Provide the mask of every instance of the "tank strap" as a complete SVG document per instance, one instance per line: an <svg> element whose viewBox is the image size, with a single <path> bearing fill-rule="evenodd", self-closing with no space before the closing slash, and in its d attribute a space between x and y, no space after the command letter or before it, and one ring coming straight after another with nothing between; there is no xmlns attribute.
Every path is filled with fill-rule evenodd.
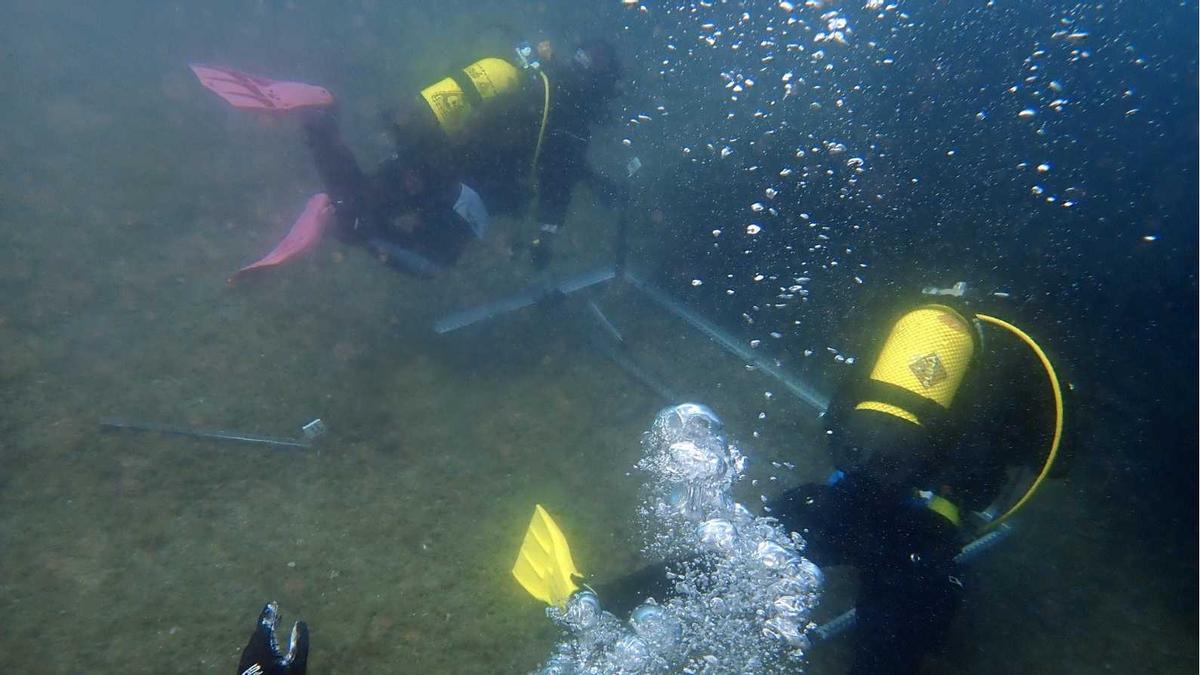
<svg viewBox="0 0 1200 675"><path fill-rule="evenodd" d="M464 70L456 70L449 77L456 83L470 106L477 108L483 101L482 96L472 80L467 75Z"/></svg>
<svg viewBox="0 0 1200 675"><path fill-rule="evenodd" d="M931 399L923 397L897 385L868 378L854 388L851 406L866 401L875 401L896 406L913 414L920 420L921 425L935 432L939 432L949 425L947 411Z"/></svg>

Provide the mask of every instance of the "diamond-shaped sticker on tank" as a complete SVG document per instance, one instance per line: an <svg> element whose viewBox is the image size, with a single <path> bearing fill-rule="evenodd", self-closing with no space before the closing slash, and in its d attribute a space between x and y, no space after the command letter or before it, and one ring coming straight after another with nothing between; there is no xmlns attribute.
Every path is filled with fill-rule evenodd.
<svg viewBox="0 0 1200 675"><path fill-rule="evenodd" d="M932 352L925 355L916 357L909 362L909 369L926 389L930 388L947 379L948 375L937 353Z"/></svg>

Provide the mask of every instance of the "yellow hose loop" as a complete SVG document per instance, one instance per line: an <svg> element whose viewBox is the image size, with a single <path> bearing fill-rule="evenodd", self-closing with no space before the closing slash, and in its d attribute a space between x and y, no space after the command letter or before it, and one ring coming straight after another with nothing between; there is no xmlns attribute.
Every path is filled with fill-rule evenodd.
<svg viewBox="0 0 1200 675"><path fill-rule="evenodd" d="M550 84L548 78L544 72L540 70L538 72L541 78L543 84L544 96L542 116L537 140L531 164L531 174L535 199L538 193L538 166L546 128L550 103Z"/></svg>
<svg viewBox="0 0 1200 675"><path fill-rule="evenodd" d="M1027 334L1016 326L998 318L977 313L977 318L983 321L1003 328L1014 334L1030 348L1038 358L1046 371L1053 393L1056 417L1053 437L1047 457L1041 471L1022 497L1002 515L991 522L986 529L992 529L998 526L1019 510L1032 496L1049 474L1061 443L1064 421L1064 406L1061 386L1058 377L1050 360L1038 344Z"/></svg>

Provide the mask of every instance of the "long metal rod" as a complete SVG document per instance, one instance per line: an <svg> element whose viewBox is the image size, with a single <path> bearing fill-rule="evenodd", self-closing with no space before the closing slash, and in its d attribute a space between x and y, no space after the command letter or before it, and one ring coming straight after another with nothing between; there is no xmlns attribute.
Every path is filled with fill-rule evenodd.
<svg viewBox="0 0 1200 675"><path fill-rule="evenodd" d="M585 331L589 343L599 352L623 370L632 378L650 390L666 403L673 403L679 400L676 393L656 378L647 373L628 352L623 336L612 322L590 298L588 303L593 323L597 324L610 339L606 339L596 331Z"/></svg>
<svg viewBox="0 0 1200 675"><path fill-rule="evenodd" d="M624 337L608 317L604 313L594 301L589 299L587 303L589 309L595 322L616 342L622 345L626 344L625 343Z"/></svg>
<svg viewBox="0 0 1200 675"><path fill-rule="evenodd" d="M674 391L647 373L627 354L623 353L612 345L605 342L598 336L589 336L589 340L599 352L628 374L632 379L641 384L656 395L665 403L675 403L680 400Z"/></svg>
<svg viewBox="0 0 1200 675"><path fill-rule="evenodd" d="M530 287L515 295L489 303L466 309L450 314L435 321L434 328L436 333L443 334L457 330L494 317L530 306L559 295L567 295L586 288L612 280L616 275L615 269L610 267L594 271L554 284L541 284Z"/></svg>
<svg viewBox="0 0 1200 675"><path fill-rule="evenodd" d="M825 411L829 403L827 398L752 351L733 337L692 310L684 306L656 287L626 270L625 277L633 286L647 295L651 300L703 333L722 348L777 380L791 393L821 413Z"/></svg>
<svg viewBox="0 0 1200 675"><path fill-rule="evenodd" d="M152 424L131 423L112 419L105 419L100 422L101 429L107 431L126 431L154 433L199 439L262 445L286 448L307 449L311 447L308 443L292 440L251 435L228 431L191 429Z"/></svg>

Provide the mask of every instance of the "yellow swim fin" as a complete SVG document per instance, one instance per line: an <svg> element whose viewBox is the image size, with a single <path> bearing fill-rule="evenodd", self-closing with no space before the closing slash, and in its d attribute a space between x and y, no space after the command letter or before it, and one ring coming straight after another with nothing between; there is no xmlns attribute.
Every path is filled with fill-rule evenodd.
<svg viewBox="0 0 1200 675"><path fill-rule="evenodd" d="M563 606L568 598L579 588L572 577L582 577L573 562L568 544L562 532L542 506L535 504L535 510L512 571L515 578L532 596L554 606Z"/></svg>

